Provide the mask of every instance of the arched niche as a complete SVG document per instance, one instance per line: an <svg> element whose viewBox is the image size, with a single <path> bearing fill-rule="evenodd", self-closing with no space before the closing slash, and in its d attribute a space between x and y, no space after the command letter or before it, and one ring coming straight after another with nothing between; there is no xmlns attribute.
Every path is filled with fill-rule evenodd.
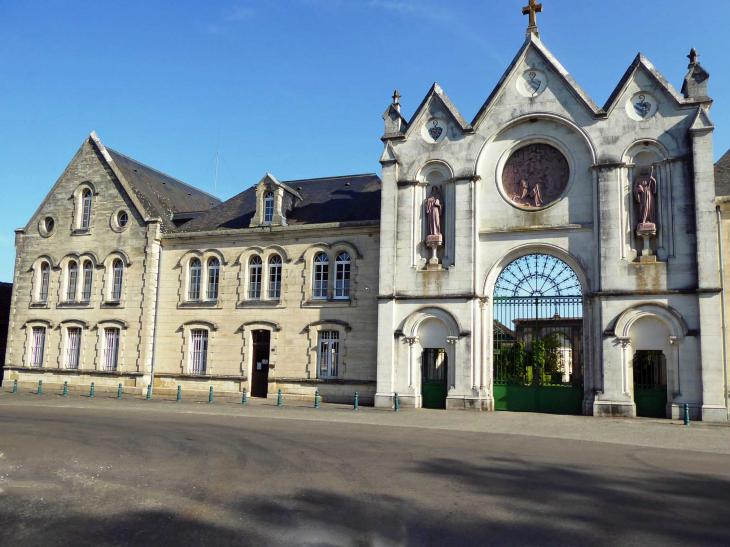
<svg viewBox="0 0 730 547"><path fill-rule="evenodd" d="M454 264L455 252L455 241L456 191L453 170L447 162L440 160L433 160L422 166L416 178L418 184L413 187L413 203L412 222L414 245L413 265L424 269L431 253L424 243L428 233L426 206L426 201L434 187L438 188L442 205L441 218L441 229L443 237L443 246L439 249L437 255L444 269Z"/></svg>

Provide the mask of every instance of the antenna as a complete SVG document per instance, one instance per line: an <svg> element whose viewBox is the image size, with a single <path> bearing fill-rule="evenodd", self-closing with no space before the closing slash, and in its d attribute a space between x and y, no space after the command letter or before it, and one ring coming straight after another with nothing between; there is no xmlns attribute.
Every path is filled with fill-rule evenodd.
<svg viewBox="0 0 730 547"><path fill-rule="evenodd" d="M217 150L216 155L215 177L214 182L214 193L213 195L217 197L217 182L218 166L219 154L219 150Z"/></svg>

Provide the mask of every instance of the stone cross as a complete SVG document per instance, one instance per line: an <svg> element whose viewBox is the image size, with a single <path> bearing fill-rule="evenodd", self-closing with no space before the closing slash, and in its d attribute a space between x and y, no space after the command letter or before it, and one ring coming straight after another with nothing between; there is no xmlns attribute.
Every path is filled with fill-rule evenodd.
<svg viewBox="0 0 730 547"><path fill-rule="evenodd" d="M543 8L542 4L537 4L535 0L529 0L529 5L522 9L523 15L529 14L529 25L527 31L527 35L534 33L539 39L539 33L536 21L536 14L542 12Z"/></svg>

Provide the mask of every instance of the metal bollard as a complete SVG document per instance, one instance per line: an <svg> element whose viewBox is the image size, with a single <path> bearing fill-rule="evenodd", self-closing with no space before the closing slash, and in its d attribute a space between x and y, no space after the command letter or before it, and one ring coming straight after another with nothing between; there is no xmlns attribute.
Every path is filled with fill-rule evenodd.
<svg viewBox="0 0 730 547"><path fill-rule="evenodd" d="M42 393L42 380L39 380L38 388L37 393L39 395L43 394Z"/></svg>
<svg viewBox="0 0 730 547"><path fill-rule="evenodd" d="M394 402L395 412L399 412L399 402L398 393L395 393L394 400Z"/></svg>
<svg viewBox="0 0 730 547"><path fill-rule="evenodd" d="M277 406L281 407L282 405L282 400L281 389L279 389L278 392L278 397Z"/></svg>
<svg viewBox="0 0 730 547"><path fill-rule="evenodd" d="M18 392L18 379L14 380L13 391L12 393L15 394L19 393Z"/></svg>
<svg viewBox="0 0 730 547"><path fill-rule="evenodd" d="M94 398L94 382L92 382L90 388L90 398Z"/></svg>
<svg viewBox="0 0 730 547"><path fill-rule="evenodd" d="M122 398L123 386L121 382L118 386L118 389L117 398L120 399Z"/></svg>
<svg viewBox="0 0 730 547"><path fill-rule="evenodd" d="M243 388L242 401L242 405L246 405L247 403L247 392L246 388Z"/></svg>
<svg viewBox="0 0 730 547"><path fill-rule="evenodd" d="M358 393L356 390L354 398L354 410L358 410Z"/></svg>
<svg viewBox="0 0 730 547"><path fill-rule="evenodd" d="M688 426L690 424L689 409L689 405L685 403L684 408L684 425Z"/></svg>
<svg viewBox="0 0 730 547"><path fill-rule="evenodd" d="M213 403L213 386L210 386L209 393L209 403Z"/></svg>
<svg viewBox="0 0 730 547"><path fill-rule="evenodd" d="M148 384L147 392L146 397L147 400L150 400L151 398L151 388L152 388L151 384Z"/></svg>
<svg viewBox="0 0 730 547"><path fill-rule="evenodd" d="M317 389L315 392L315 402L314 407L315 409L319 408L319 394Z"/></svg>
<svg viewBox="0 0 730 547"><path fill-rule="evenodd" d="M177 402L180 402L181 400L181 386L178 386L177 391Z"/></svg>
<svg viewBox="0 0 730 547"><path fill-rule="evenodd" d="M68 382L66 381L64 382L63 395L64 397L68 396Z"/></svg>

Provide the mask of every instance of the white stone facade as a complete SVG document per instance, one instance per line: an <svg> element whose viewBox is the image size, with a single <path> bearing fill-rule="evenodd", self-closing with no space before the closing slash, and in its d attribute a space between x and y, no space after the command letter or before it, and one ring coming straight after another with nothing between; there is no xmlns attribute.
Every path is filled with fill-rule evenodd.
<svg viewBox="0 0 730 547"><path fill-rule="evenodd" d="M500 274L516 259L534 253L560 258L577 275L582 292L583 414L600 416L636 416L632 362L635 351L661 351L666 359L666 416L679 419L687 403L692 417L715 421L727 419L724 321L712 156L711 100L693 86L678 94L642 55L636 59L603 109L597 107L532 32L474 121L469 125L436 84L408 123L401 115L398 94L386 112L379 213L376 221L299 222L286 216L307 199L306 191L267 175L249 194L257 204L245 224L202 229L170 228L170 220L207 213L200 210L156 210L133 188L93 133L25 229L19 230L5 381L88 387L89 383L141 392L152 382L155 392L173 395L180 386L185 392L238 394L253 388L254 366L268 366L266 395L312 399L316 390L325 401L350 402L357 391L362 403L391 408L397 393L402 406L423 406L423 350L439 348L447 360L446 408L494 410L494 290ZM525 147L540 144L559 150L570 173L558 197L532 208L508 196L501 182L509 159ZM637 203L632 194L633 181L643 167L651 167L656 181L656 235L644 240L636 234ZM437 251L439 266L429 265L424 202L431 186L439 186L443 202L443 244ZM93 264L92 297L69 300L70 264ZM109 332L119 332L118 363L114 371L104 371ZM344 252L348 258L347 290L337 294L335 263ZM317 293L317 256L327 259L329 279L323 294ZM281 259L280 287L274 298L269 290L271 261ZM80 331L79 369L68 367L69 347ZM336 354L335 373L323 376L323 347ZM255 358L254 339L265 331L269 358ZM122 294L115 294L114 264L123 266ZM51 267L47 296L40 298L44 263ZM84 228L86 190L93 196L89 226ZM45 327L42 362L37 362L37 335ZM210 297L211 263L217 270L215 297ZM260 287L251 267L261 259ZM198 349L205 346L205 362L201 373ZM120 226L120 212L128 214L128 224ZM226 212L228 201L211 213ZM332 336L337 345L321 345Z"/></svg>

